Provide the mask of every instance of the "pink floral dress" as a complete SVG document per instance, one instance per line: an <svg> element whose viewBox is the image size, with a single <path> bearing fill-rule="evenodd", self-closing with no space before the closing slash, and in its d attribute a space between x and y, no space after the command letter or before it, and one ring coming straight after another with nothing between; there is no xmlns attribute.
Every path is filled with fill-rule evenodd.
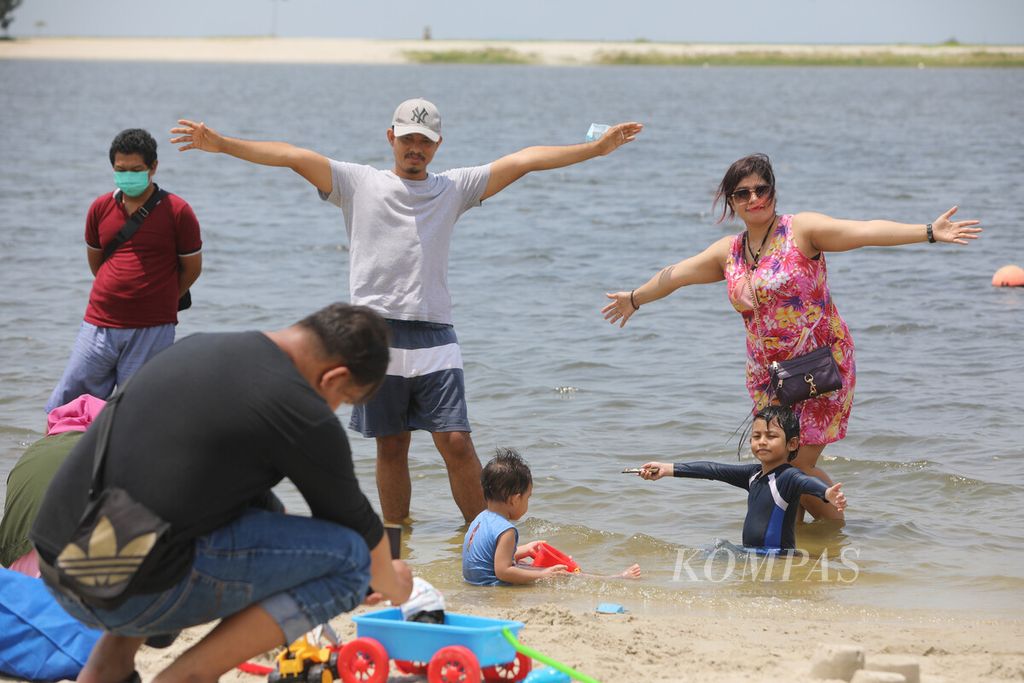
<svg viewBox="0 0 1024 683"><path fill-rule="evenodd" d="M768 380L768 367L772 361L782 361L830 344L843 381L842 389L799 403L793 408L800 418L802 444L817 445L832 443L845 437L853 400L855 381L854 345L848 329L832 301L827 283L827 271L824 252L816 259L809 259L794 245L791 228L792 215L783 215L779 219L756 267L752 269L744 257L744 231L734 237L725 270L728 295L735 309L741 313L747 332L746 385L757 409L770 402L764 391ZM756 313L751 288L756 294Z"/></svg>

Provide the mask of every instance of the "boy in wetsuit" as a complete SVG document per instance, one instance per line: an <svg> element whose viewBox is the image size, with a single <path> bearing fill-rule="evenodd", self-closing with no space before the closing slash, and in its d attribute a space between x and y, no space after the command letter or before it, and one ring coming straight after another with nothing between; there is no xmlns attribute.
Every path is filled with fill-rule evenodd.
<svg viewBox="0 0 1024 683"><path fill-rule="evenodd" d="M743 543L744 547L774 550L789 550L795 548L794 528L801 494L808 493L831 503L841 512L847 505L841 482L829 487L819 479L805 474L788 463L795 458L799 447L799 420L790 409L780 406L770 406L755 414L750 439L752 452L760 464L742 464L732 465L713 462L670 463L650 462L643 465L639 474L643 479L655 480L668 476L708 479L726 482L748 491L748 509L743 528Z"/></svg>
<svg viewBox="0 0 1024 683"><path fill-rule="evenodd" d="M464 580L475 585L527 584L549 576L568 573L567 566L562 564L541 568L519 562L532 555L536 546L545 542L536 540L519 547L518 531L513 523L523 517L528 509L528 502L533 490L532 475L528 465L514 449L500 447L481 472L481 481L486 507L470 524L465 536L462 555ZM634 564L617 576L623 578L637 578L640 574L640 566Z"/></svg>

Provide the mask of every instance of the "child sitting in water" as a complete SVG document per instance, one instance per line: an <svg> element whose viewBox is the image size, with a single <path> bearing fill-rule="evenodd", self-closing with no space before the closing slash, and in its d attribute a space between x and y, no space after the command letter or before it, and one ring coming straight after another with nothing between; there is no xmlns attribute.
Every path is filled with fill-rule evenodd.
<svg viewBox="0 0 1024 683"><path fill-rule="evenodd" d="M528 502L533 490L530 468L514 449L500 448L482 471L481 482L487 507L471 523L465 536L462 555L464 579L473 585L527 584L549 576L569 574L565 564L542 568L519 562L533 554L534 548L545 541L536 541L518 546L518 531L513 522L521 519L528 509ZM618 576L625 578L637 578L640 573L639 565L634 564Z"/></svg>
<svg viewBox="0 0 1024 683"><path fill-rule="evenodd" d="M829 488L820 479L805 474L787 463L795 458L799 447L799 420L790 409L780 406L770 406L757 413L753 421L750 441L752 453L761 464L725 464L713 462L670 463L650 462L643 465L639 474L643 479L654 480L669 476L718 480L748 490L748 510L744 523L742 540L745 547L775 550L789 550L795 548L795 522L801 494L808 493L833 504L840 512L846 508L846 499L839 482Z"/></svg>

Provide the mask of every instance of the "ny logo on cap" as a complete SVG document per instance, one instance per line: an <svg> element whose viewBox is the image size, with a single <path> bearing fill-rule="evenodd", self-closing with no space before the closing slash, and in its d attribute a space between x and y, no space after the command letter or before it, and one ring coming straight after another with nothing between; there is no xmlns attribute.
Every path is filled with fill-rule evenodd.
<svg viewBox="0 0 1024 683"><path fill-rule="evenodd" d="M419 107L413 110L411 118L413 122L420 124L424 124L428 113L426 109L422 107Z"/></svg>

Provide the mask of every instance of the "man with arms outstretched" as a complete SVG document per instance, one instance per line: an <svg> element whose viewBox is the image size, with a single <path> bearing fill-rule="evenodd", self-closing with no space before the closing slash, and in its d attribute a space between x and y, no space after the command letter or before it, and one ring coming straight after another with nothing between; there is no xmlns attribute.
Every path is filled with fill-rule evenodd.
<svg viewBox="0 0 1024 683"><path fill-rule="evenodd" d="M192 149L223 153L258 164L291 168L317 188L321 198L342 208L350 243L350 302L371 307L387 319L392 333L391 359L384 385L371 401L354 409L350 427L377 441L377 483L384 522L401 523L408 519L411 494L408 455L412 429L428 430L446 465L453 496L467 522L485 508L480 483L481 468L469 431L461 353L452 323L452 306L447 284L448 255L454 226L460 215L532 171L560 168L606 154L635 139L643 125L627 122L611 127L599 140L577 145L529 147L482 166L454 169L436 174L427 171L442 141L440 113L431 102L416 98L399 104L386 135L394 156L394 170L384 171L363 165L337 161L287 143L244 140L221 135L204 124L182 119L172 132L182 151Z"/></svg>

